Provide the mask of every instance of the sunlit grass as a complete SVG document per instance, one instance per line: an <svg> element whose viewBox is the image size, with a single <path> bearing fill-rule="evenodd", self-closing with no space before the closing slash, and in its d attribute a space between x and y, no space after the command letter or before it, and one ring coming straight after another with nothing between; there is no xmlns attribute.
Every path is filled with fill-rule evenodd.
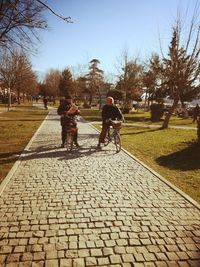
<svg viewBox="0 0 200 267"><path fill-rule="evenodd" d="M143 129L134 127L124 127L121 132L122 136L122 143L124 148L134 155L170 181L193 198L200 202L200 185L199 181L200 177L200 146L196 142L196 131L188 130L182 130L174 129L158 130L147 128Z"/></svg>
<svg viewBox="0 0 200 267"><path fill-rule="evenodd" d="M15 107L9 112L0 113L0 181L2 181L7 174L18 157L22 152L25 147L45 117L47 112L43 110L38 110L40 109L29 105L19 105Z"/></svg>
<svg viewBox="0 0 200 267"><path fill-rule="evenodd" d="M142 110L138 110L124 115L126 123L133 123L142 124L146 124L147 126L151 124L162 125L164 118L164 116L160 121L156 122L152 122L150 118L150 112L146 112ZM190 118L181 118L176 116L172 116L169 123L169 126L179 126L196 127L196 123L193 123L192 121L193 119L189 117ZM86 120L91 121L101 121L101 111L100 111L97 109L82 109L81 111L82 115Z"/></svg>

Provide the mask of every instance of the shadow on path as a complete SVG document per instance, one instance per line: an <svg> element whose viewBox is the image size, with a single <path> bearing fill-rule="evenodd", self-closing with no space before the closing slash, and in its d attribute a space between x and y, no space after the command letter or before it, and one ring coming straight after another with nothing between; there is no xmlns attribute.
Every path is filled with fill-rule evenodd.
<svg viewBox="0 0 200 267"><path fill-rule="evenodd" d="M40 146L35 149L33 149L25 150L22 155L20 159L20 160L25 161L34 159L49 158L58 158L58 160L66 160L89 156L96 157L101 156L99 157L105 156L103 157L108 156L106 157L112 156L116 153L116 149L112 148L113 147L104 148L101 150L97 150L96 146L86 147L82 146L78 148L74 147L72 151L66 151L66 148L60 148L60 146Z"/></svg>

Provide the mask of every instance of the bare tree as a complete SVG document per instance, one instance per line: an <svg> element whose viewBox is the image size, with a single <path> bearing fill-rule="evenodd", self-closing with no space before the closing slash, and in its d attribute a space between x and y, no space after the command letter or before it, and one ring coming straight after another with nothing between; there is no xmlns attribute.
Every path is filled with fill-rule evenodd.
<svg viewBox="0 0 200 267"><path fill-rule="evenodd" d="M166 116L162 126L162 128L167 128L169 123L170 118L172 114L177 106L179 101L183 101L187 98L191 100L192 99L199 94L200 90L200 44L199 40L200 26L196 27L193 17L190 27L188 38L185 43L181 43L181 37L182 29L180 20L178 20L175 27L173 27L172 38L171 43L169 49L168 57L163 59L163 63L162 72L164 79L162 86L163 89L170 98L174 100L171 108Z"/></svg>
<svg viewBox="0 0 200 267"><path fill-rule="evenodd" d="M48 95L53 97L53 98L55 102L55 97L59 95L59 85L61 77L61 74L59 70L54 69L50 69L48 73L47 72L45 78L44 82L46 89Z"/></svg>
<svg viewBox="0 0 200 267"><path fill-rule="evenodd" d="M11 99L10 99L12 92L16 92L18 97L18 101L19 103L20 93L23 88L24 83L35 77L34 73L33 73L31 64L26 54L23 51L19 52L15 51L12 54L8 53L3 55L0 60L0 77L1 81L8 92L9 101L8 102L8 110L10 109Z"/></svg>
<svg viewBox="0 0 200 267"><path fill-rule="evenodd" d="M24 72L24 78L18 83L17 87L18 103L21 101L25 102L25 100L32 101L32 96L38 93L38 86L37 77L35 73L31 70L25 74Z"/></svg>
<svg viewBox="0 0 200 267"><path fill-rule="evenodd" d="M38 0L1 0L0 3L0 49L8 49L12 52L13 46L22 48L28 50L34 39L38 40L38 30L47 28L47 22L44 16L44 11L47 10L68 23L72 21L70 17L63 17L57 13L52 9L45 2Z"/></svg>
<svg viewBox="0 0 200 267"><path fill-rule="evenodd" d="M141 93L142 89L142 84L143 66L137 62L137 59L128 61L127 60L126 56L124 59L124 65L122 68L122 73L119 77L116 87L117 90L121 90L124 94L124 109L128 111L132 105L131 104L133 100L137 100Z"/></svg>

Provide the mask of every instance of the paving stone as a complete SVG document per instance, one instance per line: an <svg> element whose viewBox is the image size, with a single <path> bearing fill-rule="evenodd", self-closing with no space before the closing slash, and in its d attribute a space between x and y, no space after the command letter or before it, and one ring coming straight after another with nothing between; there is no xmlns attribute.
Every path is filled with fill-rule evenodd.
<svg viewBox="0 0 200 267"><path fill-rule="evenodd" d="M7 261L7 263L12 262L19 262L20 256L20 254L18 253L16 254L9 254L7 257L6 263Z"/></svg>
<svg viewBox="0 0 200 267"><path fill-rule="evenodd" d="M45 267L58 267L59 266L58 261L59 260L46 260L45 263Z"/></svg>
<svg viewBox="0 0 200 267"><path fill-rule="evenodd" d="M17 168L2 194L0 200L1 211L0 240L0 264L11 266L52 267L96 266L143 267L175 267L200 266L200 211L185 198L162 181L153 173L123 151L116 154L114 145L110 144L99 152L95 148L98 138L96 131L83 121L79 121L79 141L82 147L70 153L58 147L60 143L60 131L59 118L56 114L56 110L52 109L30 146L22 156Z"/></svg>
<svg viewBox="0 0 200 267"><path fill-rule="evenodd" d="M94 257L86 257L85 262L86 260L86 266L97 266L97 259Z"/></svg>
<svg viewBox="0 0 200 267"><path fill-rule="evenodd" d="M122 258L123 262L134 262L134 258L132 254L122 254Z"/></svg>
<svg viewBox="0 0 200 267"><path fill-rule="evenodd" d="M109 266L109 262L110 264L109 259L108 257L100 257L102 258L98 258L97 261L97 262L99 266L106 265L104 266Z"/></svg>
<svg viewBox="0 0 200 267"><path fill-rule="evenodd" d="M78 259L73 259L73 267L85 267L85 263L83 258L76 258Z"/></svg>
<svg viewBox="0 0 200 267"><path fill-rule="evenodd" d="M28 261L24 262L19 262L19 267L31 267L32 265L31 261Z"/></svg>
<svg viewBox="0 0 200 267"><path fill-rule="evenodd" d="M60 262L60 267L72 267L72 260L70 259L61 259Z"/></svg>
<svg viewBox="0 0 200 267"><path fill-rule="evenodd" d="M122 260L120 256L118 255L111 255L110 258L110 262L113 264L122 263Z"/></svg>

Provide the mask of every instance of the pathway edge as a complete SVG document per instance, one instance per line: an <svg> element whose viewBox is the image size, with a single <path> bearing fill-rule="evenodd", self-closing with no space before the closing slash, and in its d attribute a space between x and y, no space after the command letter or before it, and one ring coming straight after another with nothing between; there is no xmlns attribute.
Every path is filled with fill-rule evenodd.
<svg viewBox="0 0 200 267"><path fill-rule="evenodd" d="M175 191L181 195L188 201L193 205L200 210L200 204L184 192L169 181L158 173L151 168L140 160L125 149L122 146L121 150L123 151L129 156L139 163L145 168L151 172L153 174L159 179L162 181ZM93 126L92 123L86 121L90 126L98 132L101 132Z"/></svg>
<svg viewBox="0 0 200 267"><path fill-rule="evenodd" d="M49 114L49 111L48 113L41 124L40 125L31 138L26 146L23 150L23 151L18 158L6 176L2 182L1 181L0 188L0 196L1 196L5 188L10 181L20 164L21 162L21 158L23 157L25 149L26 150L28 150L32 143L35 138L45 122Z"/></svg>

